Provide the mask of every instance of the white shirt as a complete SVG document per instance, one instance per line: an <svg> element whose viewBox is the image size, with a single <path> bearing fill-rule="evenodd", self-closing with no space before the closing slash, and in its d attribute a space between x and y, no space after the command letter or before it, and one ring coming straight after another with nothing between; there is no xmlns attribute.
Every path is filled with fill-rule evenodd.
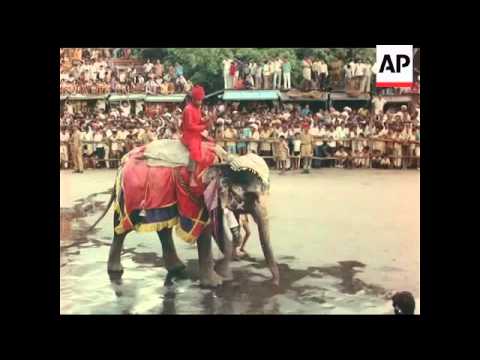
<svg viewBox="0 0 480 360"><path fill-rule="evenodd" d="M231 60L227 59L223 60L223 68L224 74L228 75L229 73L230 68L231 64Z"/></svg>
<svg viewBox="0 0 480 360"><path fill-rule="evenodd" d="M256 151L254 152L258 153L258 143L256 142L250 142L249 145L250 151ZM252 134L252 139L257 140L259 140L260 139L260 135L258 131L254 131Z"/></svg>
<svg viewBox="0 0 480 360"><path fill-rule="evenodd" d="M143 65L143 66L146 73L150 72L154 65L151 63L148 62Z"/></svg>
<svg viewBox="0 0 480 360"><path fill-rule="evenodd" d="M119 147L117 142L116 141L118 140L118 136L113 136L113 134L110 138L110 139L112 142L111 146L111 150L114 151L118 150L118 146Z"/></svg>
<svg viewBox="0 0 480 360"><path fill-rule="evenodd" d="M363 76L364 74L365 64L361 63L358 63L355 68L354 76Z"/></svg>
<svg viewBox="0 0 480 360"><path fill-rule="evenodd" d="M98 70L98 76L100 80L103 80L105 77L105 72L106 72L104 68L102 68Z"/></svg>
<svg viewBox="0 0 480 360"><path fill-rule="evenodd" d="M301 144L301 140L299 139L294 139L293 142L293 151L295 152L299 152L300 150Z"/></svg>
<svg viewBox="0 0 480 360"><path fill-rule="evenodd" d="M327 64L322 62L320 65L320 73L326 73L324 74L328 75L328 66Z"/></svg>
<svg viewBox="0 0 480 360"><path fill-rule="evenodd" d="M377 115L382 111L386 101L384 98L375 97L372 99L372 103L374 106L375 115Z"/></svg>
<svg viewBox="0 0 480 360"><path fill-rule="evenodd" d="M60 132L60 140L61 142L65 142L69 141L70 137L69 133L67 132L64 133ZM60 144L63 145L65 144Z"/></svg>
<svg viewBox="0 0 480 360"><path fill-rule="evenodd" d="M282 61L278 60L278 61L273 62L273 72L276 73L280 73L281 71L281 69Z"/></svg>
<svg viewBox="0 0 480 360"><path fill-rule="evenodd" d="M318 127L313 127L309 129L309 134L313 136L313 137L317 137L321 136L320 133L320 131ZM319 140L315 140L315 146L320 146L322 143L323 142Z"/></svg>
<svg viewBox="0 0 480 360"><path fill-rule="evenodd" d="M95 144L95 148L102 148L104 147L103 140L103 135L100 133L96 133L93 138L93 141L97 142L99 142Z"/></svg>

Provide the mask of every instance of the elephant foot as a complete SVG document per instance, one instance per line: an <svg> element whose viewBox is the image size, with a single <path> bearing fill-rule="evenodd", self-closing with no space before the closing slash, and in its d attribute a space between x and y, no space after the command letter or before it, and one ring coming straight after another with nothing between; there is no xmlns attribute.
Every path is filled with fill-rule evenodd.
<svg viewBox="0 0 480 360"><path fill-rule="evenodd" d="M223 278L214 271L212 270L205 275L201 275L200 278L200 286L203 288L213 288L217 287L221 285L223 281Z"/></svg>
<svg viewBox="0 0 480 360"><path fill-rule="evenodd" d="M187 268L184 264L180 262L180 263L172 267L167 268L168 272L167 276L172 279L174 278L179 279L184 279L188 278Z"/></svg>
<svg viewBox="0 0 480 360"><path fill-rule="evenodd" d="M229 281L233 280L233 273L231 269L228 261L224 259L219 259L216 263L214 268L216 273L222 277L224 281Z"/></svg>

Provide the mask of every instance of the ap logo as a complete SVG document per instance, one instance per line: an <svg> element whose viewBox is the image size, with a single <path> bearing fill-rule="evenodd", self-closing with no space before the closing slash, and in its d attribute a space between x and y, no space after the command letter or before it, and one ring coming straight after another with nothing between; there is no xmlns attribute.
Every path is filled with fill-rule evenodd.
<svg viewBox="0 0 480 360"><path fill-rule="evenodd" d="M379 68L376 78L376 87L413 87L413 45L376 45L376 63L378 64Z"/></svg>

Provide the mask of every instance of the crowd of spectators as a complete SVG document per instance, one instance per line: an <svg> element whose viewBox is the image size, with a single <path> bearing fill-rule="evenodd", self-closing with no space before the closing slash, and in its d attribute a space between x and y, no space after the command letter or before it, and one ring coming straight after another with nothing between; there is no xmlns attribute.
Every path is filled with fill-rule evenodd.
<svg viewBox="0 0 480 360"><path fill-rule="evenodd" d="M372 111L362 108L355 110L349 108L312 111L308 105L303 107L290 104L271 108L263 105L240 109L238 103L204 106L203 114L210 119L210 135L230 153L242 155L251 151L265 157L270 166L282 171L298 169L306 164L301 151L305 144L306 134L310 135L314 156L327 159L313 159L312 167L377 168L419 168L420 144L420 107L410 108L404 105L399 109L391 108L384 112L384 100L380 97L375 97ZM119 162L110 159L118 159L136 146L148 143L154 139L179 138L182 115L181 105L170 111L164 106L152 117L142 112L133 116L128 104L110 108L109 113L102 110L80 113L65 111L60 120L60 156L61 166L67 168L72 155L69 145L76 127L82 142L82 156L87 167L117 167Z"/></svg>
<svg viewBox="0 0 480 360"><path fill-rule="evenodd" d="M143 63L137 59L130 60L130 49L124 49L120 59L125 60L127 65L117 62L115 57L112 57L113 49L104 48L100 49L60 49L60 95L80 94L99 95L113 93L121 94L136 93L144 93L148 95L167 95L177 93L186 93L190 91L192 86L191 81L185 78L183 66L178 63L173 64L161 63L159 59L152 63L149 58Z"/></svg>
<svg viewBox="0 0 480 360"><path fill-rule="evenodd" d="M278 89L282 88L287 90L291 88L291 64L287 58L278 58L270 60L266 60L257 64L255 61L242 61L239 59L223 59L224 89Z"/></svg>
<svg viewBox="0 0 480 360"><path fill-rule="evenodd" d="M374 76L378 71L376 64L372 65L367 59L356 58L347 63L337 59L329 63L320 58L305 57L301 63L302 69L302 82L293 86L303 91L310 91L314 90L325 91L334 87L361 94L371 93L373 89ZM260 62L240 60L236 58L223 60L224 89L271 89L288 90L292 89L291 76L293 67L287 57L279 57ZM411 89L389 88L375 90L386 95L411 91ZM414 91L418 91L419 77L414 85Z"/></svg>

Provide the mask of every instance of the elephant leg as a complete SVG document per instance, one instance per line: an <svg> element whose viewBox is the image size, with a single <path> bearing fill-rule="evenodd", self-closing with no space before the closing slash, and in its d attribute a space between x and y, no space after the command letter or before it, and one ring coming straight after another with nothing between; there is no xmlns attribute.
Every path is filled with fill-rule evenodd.
<svg viewBox="0 0 480 360"><path fill-rule="evenodd" d="M114 234L110 249L107 269L109 273L123 273L123 268L121 264L121 253L123 248L123 244L126 236L129 233L127 232L119 235Z"/></svg>
<svg viewBox="0 0 480 360"><path fill-rule="evenodd" d="M197 241L198 254L199 258L199 269L200 285L203 287L216 287L222 284L222 277L217 274L214 270L214 263L212 254L211 243L211 229L207 228L199 237Z"/></svg>
<svg viewBox="0 0 480 360"><path fill-rule="evenodd" d="M228 281L233 279L233 274L230 267L230 262L232 261L233 253L233 240L232 229L230 228L232 219L228 220L227 216L234 217L234 215L231 211L227 210L223 213L226 214L222 217L223 227L223 258L217 261L215 265L215 270L223 279Z"/></svg>
<svg viewBox="0 0 480 360"><path fill-rule="evenodd" d="M252 205L251 214L258 227L259 235L262 249L268 266L272 274L272 279L274 284L278 286L279 285L280 277L277 263L276 262L270 242L269 223L266 208L260 204L258 200L255 200Z"/></svg>
<svg viewBox="0 0 480 360"><path fill-rule="evenodd" d="M186 273L186 267L184 263L180 260L177 254L172 235L172 228L166 228L157 232L158 235L161 242L164 262L168 273L167 278L178 277L185 277Z"/></svg>

